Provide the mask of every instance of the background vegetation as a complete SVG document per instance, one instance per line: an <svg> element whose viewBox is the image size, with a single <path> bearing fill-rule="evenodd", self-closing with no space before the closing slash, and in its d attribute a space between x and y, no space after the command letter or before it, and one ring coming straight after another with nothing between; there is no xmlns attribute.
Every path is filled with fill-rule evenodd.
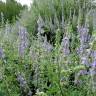
<svg viewBox="0 0 96 96"><path fill-rule="evenodd" d="M14 3L10 2L10 7L8 7L11 11L7 13L5 10L1 12L6 14L4 18L1 13L1 19L5 21L4 26L0 28L0 96L95 96L96 94L96 31L95 16L96 18L95 12L96 12L94 0L34 0L30 10L24 9L22 13L19 11L23 8L19 6L17 12L13 7L12 9ZM20 18L13 23L7 23L7 19L11 22L12 19L19 15L20 12ZM12 1L17 5L20 6L14 1ZM9 4L8 2L4 5ZM2 10L4 9L0 6ZM1 23L1 27L2 25L3 23Z"/></svg>
<svg viewBox="0 0 96 96"><path fill-rule="evenodd" d="M0 22L2 22L2 18L4 21L3 20L4 24L6 21L13 22L14 22L14 20L18 18L18 15L20 18L20 13L23 9L27 7L28 6L23 6L19 3L14 0L6 0L6 3L5 3L1 1L0 2ZM3 18L2 17L3 14Z"/></svg>

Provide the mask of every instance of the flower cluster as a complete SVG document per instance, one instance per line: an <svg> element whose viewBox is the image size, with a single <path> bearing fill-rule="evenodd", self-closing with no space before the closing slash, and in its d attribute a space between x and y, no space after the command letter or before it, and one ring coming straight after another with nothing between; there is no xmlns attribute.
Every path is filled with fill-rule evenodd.
<svg viewBox="0 0 96 96"><path fill-rule="evenodd" d="M22 75L20 74L18 74L17 77L18 82L20 83L20 87L24 88L25 87L26 87L27 82L26 81Z"/></svg>
<svg viewBox="0 0 96 96"><path fill-rule="evenodd" d="M45 35L44 40L44 41L42 46L46 52L51 52L53 48L53 46L47 41L47 37Z"/></svg>
<svg viewBox="0 0 96 96"><path fill-rule="evenodd" d="M89 43L90 39L89 30L87 27L79 26L78 25L78 30L77 30L79 34L80 46L80 48L78 50L81 55L86 49L87 48L89 47Z"/></svg>
<svg viewBox="0 0 96 96"><path fill-rule="evenodd" d="M28 95L26 96L32 96L32 92L28 86L28 85L24 77L21 73L18 73L17 78L18 83L19 82L20 87L22 90L23 91Z"/></svg>
<svg viewBox="0 0 96 96"><path fill-rule="evenodd" d="M19 30L19 40L20 40L19 44L18 48L19 46L19 54L21 57L24 56L25 50L28 46L28 37L27 39L28 34L26 28L24 27L20 27Z"/></svg>
<svg viewBox="0 0 96 96"><path fill-rule="evenodd" d="M64 55L67 56L69 55L70 51L69 46L70 48L69 42L70 44L69 39L69 38L70 37L66 36L64 37L63 38L61 44L61 49Z"/></svg>

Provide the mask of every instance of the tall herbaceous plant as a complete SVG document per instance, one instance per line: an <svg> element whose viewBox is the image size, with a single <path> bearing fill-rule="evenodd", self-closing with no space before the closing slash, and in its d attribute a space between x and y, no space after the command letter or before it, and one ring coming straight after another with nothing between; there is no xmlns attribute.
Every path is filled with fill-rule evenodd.
<svg viewBox="0 0 96 96"><path fill-rule="evenodd" d="M3 18L3 12L2 15L2 23L0 27L0 96L37 96L95 96L96 92L96 37L95 15L96 17L95 10L95 4L94 0L34 0L30 10L26 10L22 13L22 17L17 21L13 24L9 24L8 21L4 25Z"/></svg>

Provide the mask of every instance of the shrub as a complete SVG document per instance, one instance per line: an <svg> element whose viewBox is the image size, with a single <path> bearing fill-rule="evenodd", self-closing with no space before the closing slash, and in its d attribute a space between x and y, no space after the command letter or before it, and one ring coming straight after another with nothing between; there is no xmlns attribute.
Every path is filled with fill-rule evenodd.
<svg viewBox="0 0 96 96"><path fill-rule="evenodd" d="M63 10L65 12L62 16L62 11L60 14L59 12L62 8L61 4L63 4L57 0L55 1L47 0L47 4L44 0L41 3L40 0L32 2L34 3L33 4L31 11L34 13L30 15L29 14L27 18L23 18L26 17L26 11L24 11L24 13L21 19L14 24L12 24L6 23L5 27L0 28L0 95L4 94L6 96L20 96L18 95L25 96L81 96L95 96L96 90L96 71L96 41L95 32L96 30L93 25L92 21L96 19L93 18L95 8L91 7L90 9L90 2L85 0L80 0L79 2L75 1L77 5L72 4L73 0L64 2L63 3L69 5L63 6L66 8ZM27 26L30 29L32 25L32 34L27 30L26 25L27 24L32 24ZM84 9L85 9L87 10L85 12L82 17L82 13ZM28 20L33 23L31 23L25 22L29 18L32 18ZM53 35L50 38L50 34L55 34ZM82 4L78 7L78 4ZM73 5L77 7L72 7ZM83 6L83 3L86 4ZM88 6L85 8L85 5ZM65 10L65 9L68 11L66 12ZM73 15L70 13L74 13ZM75 21L75 20L75 19L79 21ZM72 10L70 9L73 8ZM76 10L74 9L77 8ZM48 11L48 16L47 14Z"/></svg>

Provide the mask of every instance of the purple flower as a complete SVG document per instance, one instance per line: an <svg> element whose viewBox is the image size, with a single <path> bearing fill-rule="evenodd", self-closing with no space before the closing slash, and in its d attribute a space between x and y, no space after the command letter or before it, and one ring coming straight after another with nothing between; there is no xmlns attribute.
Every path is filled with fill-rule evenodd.
<svg viewBox="0 0 96 96"><path fill-rule="evenodd" d="M84 51L84 49L81 45L80 48L77 49L77 54L79 55L83 53Z"/></svg>
<svg viewBox="0 0 96 96"><path fill-rule="evenodd" d="M83 44L88 42L90 40L89 29L87 27L79 26L78 29L79 34L80 38L80 42L83 46Z"/></svg>
<svg viewBox="0 0 96 96"><path fill-rule="evenodd" d="M19 30L19 36L20 40L26 40L27 38L27 33L28 35L26 28L22 27L20 27Z"/></svg>
<svg viewBox="0 0 96 96"><path fill-rule="evenodd" d="M86 70L80 70L79 74L82 75L87 75L89 72Z"/></svg>
<svg viewBox="0 0 96 96"><path fill-rule="evenodd" d="M19 32L19 41L20 39L19 46L19 54L21 57L24 56L25 50L28 46L28 40L27 36L28 34L26 28L22 27L20 27Z"/></svg>
<svg viewBox="0 0 96 96"><path fill-rule="evenodd" d="M74 83L76 84L79 84L84 83L82 82L84 81L80 80L80 76L89 75L89 72L86 70L80 70L77 74L76 72L75 79Z"/></svg>
<svg viewBox="0 0 96 96"><path fill-rule="evenodd" d="M91 65L90 74L92 75L96 75L96 61L95 59Z"/></svg>
<svg viewBox="0 0 96 96"><path fill-rule="evenodd" d="M68 37L64 37L62 40L62 44L61 42L62 47L69 47L69 38Z"/></svg>
<svg viewBox="0 0 96 96"><path fill-rule="evenodd" d="M47 42L47 37L45 35L44 41L42 47L43 47L45 51L50 52L52 51L53 47L50 43Z"/></svg>
<svg viewBox="0 0 96 96"><path fill-rule="evenodd" d="M90 73L86 71L88 70L80 70L76 75L76 77L79 77L80 76L89 74Z"/></svg>
<svg viewBox="0 0 96 96"><path fill-rule="evenodd" d="M87 66L89 66L89 64L88 57L84 56L85 57L81 57L81 64L83 64Z"/></svg>
<svg viewBox="0 0 96 96"><path fill-rule="evenodd" d="M92 68L96 68L96 60L92 63L91 67L92 65Z"/></svg>
<svg viewBox="0 0 96 96"><path fill-rule="evenodd" d="M24 78L21 74L18 74L17 77L18 82L20 83L20 87L25 87L27 83Z"/></svg>
<svg viewBox="0 0 96 96"><path fill-rule="evenodd" d="M25 47L21 42L19 45L19 55L22 56L24 55L25 51Z"/></svg>
<svg viewBox="0 0 96 96"><path fill-rule="evenodd" d="M33 91L29 90L28 96L32 96L32 92Z"/></svg>
<svg viewBox="0 0 96 96"><path fill-rule="evenodd" d="M68 55L70 53L69 46L69 38L67 36L63 38L61 44L61 48L64 54L64 55Z"/></svg>
<svg viewBox="0 0 96 96"><path fill-rule="evenodd" d="M90 69L90 74L94 76L95 74L96 76L96 70L92 69Z"/></svg>

